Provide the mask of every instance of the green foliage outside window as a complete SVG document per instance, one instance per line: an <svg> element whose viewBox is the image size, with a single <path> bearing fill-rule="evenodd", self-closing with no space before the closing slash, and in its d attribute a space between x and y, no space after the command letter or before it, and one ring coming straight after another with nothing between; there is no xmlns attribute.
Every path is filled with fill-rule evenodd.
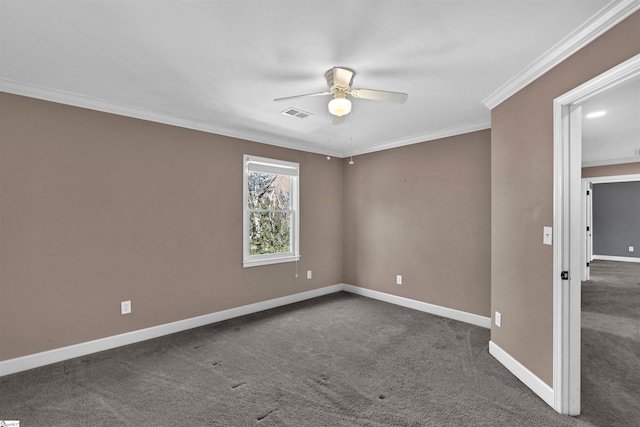
<svg viewBox="0 0 640 427"><path fill-rule="evenodd" d="M291 177L287 176L251 171L248 177L248 201L250 229L249 234L250 246L249 251L251 255L282 253L291 252L291 219L292 215L291 204Z"/></svg>

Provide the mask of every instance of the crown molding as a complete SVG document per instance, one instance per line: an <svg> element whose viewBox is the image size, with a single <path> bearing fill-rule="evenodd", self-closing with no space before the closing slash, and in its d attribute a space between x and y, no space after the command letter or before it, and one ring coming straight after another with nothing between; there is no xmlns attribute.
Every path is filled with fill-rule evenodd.
<svg viewBox="0 0 640 427"><path fill-rule="evenodd" d="M628 174L626 175L599 176L588 177L582 178L582 183L589 182L594 184L605 183L635 182L640 181L640 174Z"/></svg>
<svg viewBox="0 0 640 427"><path fill-rule="evenodd" d="M301 151L339 158L345 158L351 155L358 155L457 135L490 128L490 121L482 121L449 128L426 134L416 135L381 144L356 152L341 151L334 149L328 150L305 146L296 141L287 141L280 138L268 139L262 134L241 129L234 129L218 126L212 124L129 106L73 93L37 86L0 78L0 91L12 94L63 104L86 109L185 128L219 135Z"/></svg>
<svg viewBox="0 0 640 427"><path fill-rule="evenodd" d="M164 124L224 136L306 152L337 157L345 157L345 153L334 150L330 151L302 146L298 141L287 141L280 138L272 140L267 139L261 134L241 129L233 129L212 124L129 106L100 99L63 91L26 84L8 79L0 78L0 92L3 92L72 106L112 114Z"/></svg>
<svg viewBox="0 0 640 427"><path fill-rule="evenodd" d="M592 17L570 34L543 54L531 64L482 101L488 109L493 109L510 97L537 79L563 61L629 16L640 8L640 0L615 0L608 4Z"/></svg>
<svg viewBox="0 0 640 427"><path fill-rule="evenodd" d="M425 134L415 135L408 137L395 140L390 142L377 145L361 150L357 150L352 153L352 155L360 155L385 150L434 140L468 133L483 130L490 129L491 125L490 119L485 121L475 122L453 127L447 128L437 131ZM349 153L343 156L348 157Z"/></svg>

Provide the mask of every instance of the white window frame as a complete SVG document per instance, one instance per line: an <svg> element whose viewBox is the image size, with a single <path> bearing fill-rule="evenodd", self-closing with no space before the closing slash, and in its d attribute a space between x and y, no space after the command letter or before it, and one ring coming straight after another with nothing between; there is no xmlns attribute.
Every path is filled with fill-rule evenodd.
<svg viewBox="0 0 640 427"><path fill-rule="evenodd" d="M243 155L243 267L248 267L298 261L300 257L299 252L299 164L297 163L249 155ZM248 179L250 171L262 172L274 174L290 176L291 180L290 194L291 198L291 252L272 254L250 255L250 212L248 204Z"/></svg>

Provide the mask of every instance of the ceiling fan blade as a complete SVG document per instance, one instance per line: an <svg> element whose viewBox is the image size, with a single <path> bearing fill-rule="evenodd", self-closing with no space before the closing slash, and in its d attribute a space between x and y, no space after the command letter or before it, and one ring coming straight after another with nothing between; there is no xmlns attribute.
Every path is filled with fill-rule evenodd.
<svg viewBox="0 0 640 427"><path fill-rule="evenodd" d="M306 94L292 96L279 98L274 99L274 101L279 101L293 99L298 98L309 97L322 96L331 95L334 93L326 91L325 92L321 92Z"/></svg>
<svg viewBox="0 0 640 427"><path fill-rule="evenodd" d="M408 99L408 94L404 93L377 90L365 89L354 89L349 92L353 97L357 98L399 103L403 103Z"/></svg>
<svg viewBox="0 0 640 427"><path fill-rule="evenodd" d="M355 73L352 69L339 67L333 67L333 81L334 85L339 87L346 88L350 88L353 82L353 78Z"/></svg>

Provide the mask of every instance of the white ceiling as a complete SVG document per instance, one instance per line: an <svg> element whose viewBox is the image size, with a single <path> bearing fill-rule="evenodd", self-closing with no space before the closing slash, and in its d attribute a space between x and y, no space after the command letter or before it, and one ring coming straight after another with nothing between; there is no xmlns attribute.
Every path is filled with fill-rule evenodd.
<svg viewBox="0 0 640 427"><path fill-rule="evenodd" d="M593 97L582 105L583 118L582 127L583 166L593 166L634 162L640 162L640 75ZM588 118L589 113L605 112L604 116L593 118Z"/></svg>
<svg viewBox="0 0 640 427"><path fill-rule="evenodd" d="M490 127L490 111L482 102L532 64L617 4L633 1L584 0L402 1L309 0L107 1L0 1L0 90L282 146L343 157ZM357 99L345 123L334 125L327 111L328 98L320 97L274 102L274 98L327 90L323 72L334 66L345 66L355 69L354 87L404 92L410 95L404 105ZM305 120L280 114L290 106L314 114Z"/></svg>

